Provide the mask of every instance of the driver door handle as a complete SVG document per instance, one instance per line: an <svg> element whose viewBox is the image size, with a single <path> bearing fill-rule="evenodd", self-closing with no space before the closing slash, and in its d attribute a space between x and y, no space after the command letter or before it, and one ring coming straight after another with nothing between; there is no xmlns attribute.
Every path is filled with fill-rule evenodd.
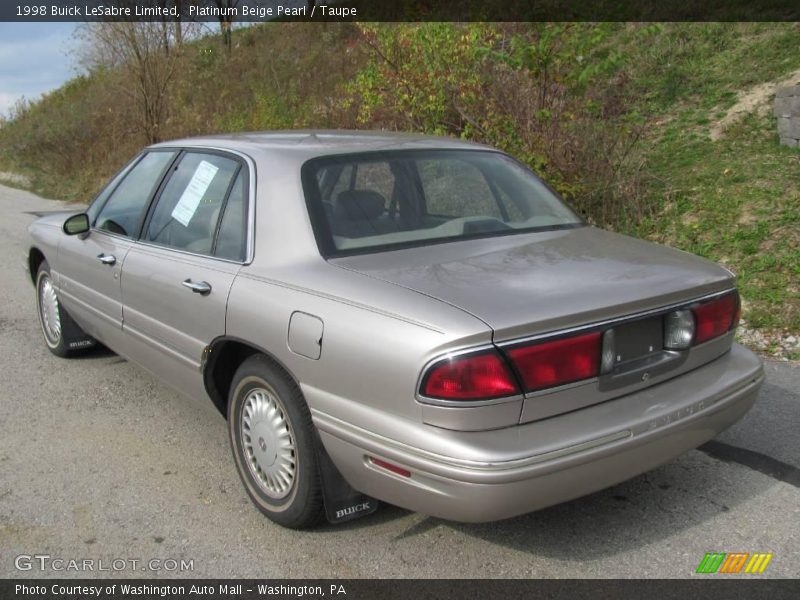
<svg viewBox="0 0 800 600"><path fill-rule="evenodd" d="M111 255L107 255L100 253L97 258L105 265L111 266L115 264L116 260L115 256Z"/></svg>
<svg viewBox="0 0 800 600"><path fill-rule="evenodd" d="M204 281L198 282L194 282L193 283L191 279L187 279L181 283L182 285L190 289L192 292L197 293L202 295L206 295L210 293L212 288L210 284Z"/></svg>

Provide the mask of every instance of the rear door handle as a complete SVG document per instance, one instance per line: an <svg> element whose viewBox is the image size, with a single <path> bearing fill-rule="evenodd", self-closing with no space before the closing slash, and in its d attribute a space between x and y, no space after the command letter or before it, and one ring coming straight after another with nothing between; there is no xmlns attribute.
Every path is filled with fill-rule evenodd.
<svg viewBox="0 0 800 600"><path fill-rule="evenodd" d="M115 264L116 260L115 256L111 255L107 255L100 253L97 258L105 265L111 266Z"/></svg>
<svg viewBox="0 0 800 600"><path fill-rule="evenodd" d="M187 279L181 283L182 285L190 289L192 292L197 293L202 295L206 295L210 293L212 288L210 284L204 281L198 282L194 282L193 283L191 279Z"/></svg>

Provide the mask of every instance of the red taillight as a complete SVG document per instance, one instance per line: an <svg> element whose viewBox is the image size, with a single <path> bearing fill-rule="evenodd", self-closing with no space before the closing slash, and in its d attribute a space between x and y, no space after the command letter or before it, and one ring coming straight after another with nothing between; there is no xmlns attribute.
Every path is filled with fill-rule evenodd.
<svg viewBox="0 0 800 600"><path fill-rule="evenodd" d="M404 477L410 477L412 473L408 470L392 463L373 457L369 457L370 462L377 466Z"/></svg>
<svg viewBox="0 0 800 600"><path fill-rule="evenodd" d="M421 392L425 397L452 400L479 400L497 398L520 393L514 377L500 355L494 350L466 355L441 362L433 367L424 379Z"/></svg>
<svg viewBox="0 0 800 600"><path fill-rule="evenodd" d="M521 376L526 392L555 386L597 376L599 371L601 332L592 333L509 349L507 353Z"/></svg>
<svg viewBox="0 0 800 600"><path fill-rule="evenodd" d="M738 322L737 316L739 308L739 302L738 293L734 292L708 302L701 304L693 309L696 323L696 329L694 343L699 344L724 334L731 330Z"/></svg>

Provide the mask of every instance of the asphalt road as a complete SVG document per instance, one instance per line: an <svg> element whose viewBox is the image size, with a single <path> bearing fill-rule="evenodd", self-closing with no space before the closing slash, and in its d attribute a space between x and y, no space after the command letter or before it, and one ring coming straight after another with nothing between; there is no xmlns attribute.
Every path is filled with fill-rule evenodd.
<svg viewBox="0 0 800 600"><path fill-rule="evenodd" d="M103 561L107 569L114 559L141 561L135 570L95 572L93 576L300 577L691 577L706 551L775 553L764 576L799 577L800 569L800 366L768 362L768 378L756 406L743 421L702 449L644 475L600 493L516 519L485 525L455 524L385 505L373 515L346 525L305 532L288 531L271 523L252 507L233 468L223 419L211 411L199 410L144 371L109 352L97 352L85 358L64 361L46 351L35 316L33 289L21 267L31 212L63 209L63 205L0 185L0 405L0 577L91 576L92 572L41 570L18 571L14 566L18 555L48 555L53 558ZM141 571L141 565L151 559L192 560L193 571Z"/></svg>

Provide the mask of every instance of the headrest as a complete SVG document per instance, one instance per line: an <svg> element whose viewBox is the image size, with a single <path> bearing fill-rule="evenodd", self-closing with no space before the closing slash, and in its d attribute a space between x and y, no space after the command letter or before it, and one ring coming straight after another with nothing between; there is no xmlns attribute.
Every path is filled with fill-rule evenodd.
<svg viewBox="0 0 800 600"><path fill-rule="evenodd" d="M338 218L353 221L373 220L382 215L385 209L386 202L384 197L378 192L366 190L344 190L337 196L337 200L335 213Z"/></svg>

